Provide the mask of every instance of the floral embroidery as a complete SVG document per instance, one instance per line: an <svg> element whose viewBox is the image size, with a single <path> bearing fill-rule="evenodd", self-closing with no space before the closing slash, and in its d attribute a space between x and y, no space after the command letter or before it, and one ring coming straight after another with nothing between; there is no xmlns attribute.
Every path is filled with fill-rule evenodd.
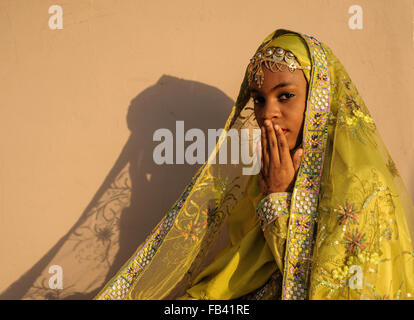
<svg viewBox="0 0 414 320"><path fill-rule="evenodd" d="M384 235L387 241L390 241L392 238L392 233L390 227L387 227L387 228L384 233Z"/></svg>
<svg viewBox="0 0 414 320"><path fill-rule="evenodd" d="M222 177L220 167L218 170L218 176L213 178L215 188L218 194L218 198L216 202L220 207L223 202L225 202L229 199L234 197L232 194L234 188L240 188L240 186L234 182L240 177L235 177L231 182L228 177Z"/></svg>
<svg viewBox="0 0 414 320"><path fill-rule="evenodd" d="M370 137L369 133L374 132L375 128L374 122L370 115L363 112L362 109L356 102L352 96L346 95L346 102L345 104L346 108L340 110L342 114L338 114L338 123L345 126L350 133L351 137L356 136L363 144L367 144L366 143L365 137ZM370 141L374 144L375 144L375 141Z"/></svg>
<svg viewBox="0 0 414 320"><path fill-rule="evenodd" d="M331 277L336 283L329 287L333 290L337 290L338 297L349 298L349 287L359 299L370 299L373 297L377 299L381 298L376 292L376 286L368 282L370 279L369 274L377 272L377 265L382 262L386 261L386 259L380 259L382 253L380 249L373 247L367 250L368 245L372 244L366 241L366 234L359 231L357 227L353 232L348 231L343 237L347 255L344 260L341 266L331 270ZM341 213L339 216L341 224L345 224L349 223L355 224L359 224L357 220L361 217L361 213L356 211L351 204L346 201L344 206L338 205L339 210L334 210ZM367 208L368 203L377 195L378 191L384 191L388 189L387 187L374 184L374 192L368 196L363 205L361 210ZM371 296L362 295L358 287L354 287L359 282L366 289L371 290ZM379 242L383 238L391 235L391 229L388 225L379 237ZM325 280L325 284L319 283L319 285L327 286ZM339 244L340 242L336 241L332 244ZM370 223L376 223L373 219ZM356 284L355 279L359 279Z"/></svg>
<svg viewBox="0 0 414 320"><path fill-rule="evenodd" d="M358 228L351 233L349 230L345 235L345 239L347 244L347 253L351 254L352 255L357 254L361 251L365 249L369 244L369 243L365 241L365 234L360 233L358 232Z"/></svg>
<svg viewBox="0 0 414 320"><path fill-rule="evenodd" d="M319 79L319 85L324 85L324 81L325 83L328 79L328 76L327 75L324 71L324 70L321 69L318 73L317 76L318 81Z"/></svg>
<svg viewBox="0 0 414 320"><path fill-rule="evenodd" d="M219 207L215 206L208 205L208 207L207 209L202 211L201 213L203 218L203 222L202 227L204 229L209 226L213 224L216 220L217 216L217 212L218 208Z"/></svg>
<svg viewBox="0 0 414 320"><path fill-rule="evenodd" d="M345 102L346 107L350 110L353 117L347 117L345 121L346 125L350 127L355 126L355 125L364 123L367 125L374 125L374 121L373 120L368 114L364 114L361 110L362 110L360 106L357 103L352 96L346 95L346 104Z"/></svg>
<svg viewBox="0 0 414 320"><path fill-rule="evenodd" d="M360 109L360 107L356 102L352 96L346 95L346 107L347 107L352 110L355 109Z"/></svg>
<svg viewBox="0 0 414 320"><path fill-rule="evenodd" d="M317 187L318 183L317 178L317 176L311 176L313 175L306 177L304 181L305 189L310 190Z"/></svg>
<svg viewBox="0 0 414 320"><path fill-rule="evenodd" d="M300 279L301 279L305 271L303 268L301 263L300 262L296 262L290 269L290 271L295 279L299 280Z"/></svg>
<svg viewBox="0 0 414 320"><path fill-rule="evenodd" d="M391 174L395 177L399 176L399 174L396 166L394 162L391 157L389 157L387 162L386 165Z"/></svg>
<svg viewBox="0 0 414 320"><path fill-rule="evenodd" d="M203 291L200 296L200 300L209 300L209 298L206 293L207 292Z"/></svg>
<svg viewBox="0 0 414 320"><path fill-rule="evenodd" d="M311 119L313 127L316 129L318 129L324 124L325 118L320 112L316 113L312 119Z"/></svg>
<svg viewBox="0 0 414 320"><path fill-rule="evenodd" d="M342 281L345 279L350 275L348 275L349 269L349 267L345 265L341 268L334 269L332 272L332 275L333 279L338 280L340 280L340 285L344 285L345 283Z"/></svg>
<svg viewBox="0 0 414 320"><path fill-rule="evenodd" d="M180 235L184 235L184 239L187 240L190 236L192 240L198 240L199 238L198 232L199 233L201 229L200 223L198 222L194 224L192 220L184 227L185 230L180 232Z"/></svg>
<svg viewBox="0 0 414 320"><path fill-rule="evenodd" d="M310 144L312 149L316 149L321 145L322 141L322 140L317 134L313 134L311 137L310 141L309 139L309 144Z"/></svg>
<svg viewBox="0 0 414 320"><path fill-rule="evenodd" d="M308 217L304 215L301 216L295 220L296 227L297 227L299 231L303 232L305 230L310 228L311 222L310 222Z"/></svg>
<svg viewBox="0 0 414 320"><path fill-rule="evenodd" d="M163 229L161 232L155 235L154 240L151 245L152 249L154 249L158 248L158 247L162 240L164 235L165 235L165 231Z"/></svg>
<svg viewBox="0 0 414 320"><path fill-rule="evenodd" d="M344 280L348 279L351 275L349 272L349 267L356 265L360 265L367 262L374 264L378 264L380 261L379 257L379 253L373 251L372 253L364 251L359 253L355 255L348 256L345 263L342 267L338 268L332 270L332 276L334 280L340 280L340 285L344 286L346 283Z"/></svg>
<svg viewBox="0 0 414 320"><path fill-rule="evenodd" d="M341 225L346 224L349 220L351 223L355 223L358 224L357 218L360 213L359 211L354 210L352 204L349 204L347 199L346 202L344 206L340 205L339 203L338 207L339 208L334 210L338 212L339 220L339 225Z"/></svg>
<svg viewBox="0 0 414 320"><path fill-rule="evenodd" d="M134 280L139 274L140 269L139 265L135 262L133 262L127 269L125 274L127 278L130 282Z"/></svg>
<svg viewBox="0 0 414 320"><path fill-rule="evenodd" d="M349 91L350 89L351 82L347 80L344 80L343 82L345 86Z"/></svg>
<svg viewBox="0 0 414 320"><path fill-rule="evenodd" d="M354 119L356 119L355 122L359 120L360 121L362 121L369 125L374 123L373 119L368 115L364 114L362 111L353 109L355 110L352 110L353 115L355 116Z"/></svg>
<svg viewBox="0 0 414 320"><path fill-rule="evenodd" d="M362 111L353 109L355 110L352 110L352 115L354 115L350 117L346 116L346 117L343 121L346 125L347 126L354 129L358 129L363 126L368 126L368 128L372 129L373 124L374 126L374 122L373 120L369 115L365 115Z"/></svg>

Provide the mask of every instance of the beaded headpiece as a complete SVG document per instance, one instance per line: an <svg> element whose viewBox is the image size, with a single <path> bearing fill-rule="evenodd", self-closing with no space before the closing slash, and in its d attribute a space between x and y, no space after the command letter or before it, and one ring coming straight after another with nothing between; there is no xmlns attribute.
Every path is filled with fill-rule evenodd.
<svg viewBox="0 0 414 320"><path fill-rule="evenodd" d="M310 66L306 67L302 67L297 60L294 54L291 52L279 47L269 47L258 51L255 55L250 61L248 68L248 76L249 86L255 80L259 88L262 86L264 79L264 73L262 67L263 64L268 69L273 72L280 71L284 71L287 69L293 73L296 69L303 69L310 70L311 68Z"/></svg>

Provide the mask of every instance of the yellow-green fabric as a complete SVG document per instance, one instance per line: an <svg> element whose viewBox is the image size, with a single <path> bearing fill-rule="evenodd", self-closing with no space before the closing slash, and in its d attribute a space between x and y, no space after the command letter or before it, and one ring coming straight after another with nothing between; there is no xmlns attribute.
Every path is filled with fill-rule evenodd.
<svg viewBox="0 0 414 320"><path fill-rule="evenodd" d="M204 299L223 300L240 298L265 285L271 276L276 273L281 274L283 267L284 248L287 235L287 223L289 216L285 215L268 224L263 231L259 226L257 214L255 214L258 203L263 197L258 186L258 176L253 176L249 183L246 196L239 203L227 220L231 244L217 256L214 262L201 272L195 280L193 285L181 299ZM269 299L280 299L280 296L270 296Z"/></svg>
<svg viewBox="0 0 414 320"><path fill-rule="evenodd" d="M228 230L231 243L217 258L214 262L210 265L195 279L194 284L181 299L211 299L222 300L239 298L264 285L273 273L283 271L284 246L286 241L288 216L282 216L263 232L260 227L256 212L256 208L259 202L263 198L259 186L258 175L252 177L248 184L246 196L241 199L227 219ZM285 34L267 43L265 47L280 47L293 53L302 67L311 66L311 61L306 42L296 34ZM303 74L309 83L310 71L305 69Z"/></svg>
<svg viewBox="0 0 414 320"><path fill-rule="evenodd" d="M264 46L267 47L280 47L293 53L302 67L311 67L311 58L306 43L302 38L297 35L288 33L280 36L272 40ZM310 78L310 70L305 69L301 71L303 72L308 82Z"/></svg>
<svg viewBox="0 0 414 320"><path fill-rule="evenodd" d="M243 164L212 164L230 129L258 128L250 101L246 73L238 97L214 151L207 162L196 173L179 198L145 241L99 293L95 299L229 299L247 297L257 299L414 299L414 255L407 218L414 215L413 204L390 156L361 97L341 63L327 46L314 37L286 30L276 30L263 41L257 50L273 44L293 52L303 66L311 65L312 69L306 76L309 85L303 136L304 154L292 194L289 214L280 217L261 230L255 208L262 198L258 176L243 175ZM205 264L208 254L214 251L219 233L227 225L230 240L227 247L218 254L213 262Z"/></svg>

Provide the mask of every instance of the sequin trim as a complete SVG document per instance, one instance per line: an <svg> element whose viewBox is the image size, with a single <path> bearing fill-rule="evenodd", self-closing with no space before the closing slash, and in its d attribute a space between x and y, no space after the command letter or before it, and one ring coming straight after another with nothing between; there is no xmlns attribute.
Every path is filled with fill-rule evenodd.
<svg viewBox="0 0 414 320"><path fill-rule="evenodd" d="M258 205L256 209L257 214L260 220L260 224L263 231L267 225L282 215L289 214L290 205L291 201L291 193L286 192L284 193L273 193L266 196Z"/></svg>
<svg viewBox="0 0 414 320"><path fill-rule="evenodd" d="M305 123L303 160L297 177L291 203L284 267L282 300L303 300L308 298L308 291L313 242L313 235L316 224L318 201L324 154L327 138L327 122L330 106L330 76L327 59L324 50L319 41L312 37L302 34L303 38L307 41L312 60L312 67Z"/></svg>

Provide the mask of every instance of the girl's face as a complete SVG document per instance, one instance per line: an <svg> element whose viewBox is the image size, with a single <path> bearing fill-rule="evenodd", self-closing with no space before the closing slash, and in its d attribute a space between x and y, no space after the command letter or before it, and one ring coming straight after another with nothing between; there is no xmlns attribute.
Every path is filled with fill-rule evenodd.
<svg viewBox="0 0 414 320"><path fill-rule="evenodd" d="M276 123L283 130L288 142L290 151L299 146L302 141L302 132L304 120L304 115L306 107L307 91L307 82L302 70L298 69L293 72L287 71L289 70L273 72L263 66L264 76L264 81L260 89L255 82L252 82L250 89L250 94L253 100L256 119L260 127L264 126L264 120L270 120L274 126Z"/></svg>

